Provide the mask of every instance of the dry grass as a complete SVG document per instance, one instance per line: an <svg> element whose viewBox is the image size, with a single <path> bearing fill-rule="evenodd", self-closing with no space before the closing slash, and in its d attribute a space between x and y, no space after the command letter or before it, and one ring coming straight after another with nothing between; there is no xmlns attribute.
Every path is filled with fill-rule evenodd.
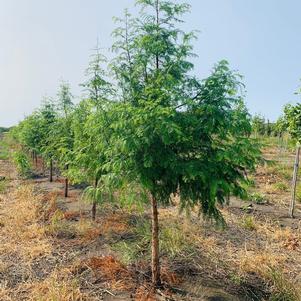
<svg viewBox="0 0 301 301"><path fill-rule="evenodd" d="M89 300L87 295L81 292L78 281L74 278L67 269L58 271L53 272L49 277L42 281L31 283L25 287L30 292L30 296L28 300L33 301L57 301L55 300L64 301L84 301Z"/></svg>
<svg viewBox="0 0 301 301"><path fill-rule="evenodd" d="M10 254L13 256L20 256L24 258L32 260L38 257L40 258L50 254L52 250L51 244L47 238L44 227L41 225L39 212L38 208L43 196L34 192L34 187L30 185L25 186L20 186L16 191L11 193L9 201L1 204L2 219L1 222L3 225L0 229L0 254Z"/></svg>

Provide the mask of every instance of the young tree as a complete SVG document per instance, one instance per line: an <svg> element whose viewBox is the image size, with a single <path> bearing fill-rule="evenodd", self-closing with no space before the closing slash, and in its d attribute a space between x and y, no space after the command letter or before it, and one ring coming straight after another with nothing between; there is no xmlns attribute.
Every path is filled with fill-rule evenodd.
<svg viewBox="0 0 301 301"><path fill-rule="evenodd" d="M92 201L92 219L95 220L96 216L96 204L102 202L103 198L103 187L100 182L102 172L102 168L105 161L104 150L109 140L108 135L109 126L107 112L112 102L110 98L114 93L111 85L106 79L107 75L102 66L106 62L106 58L100 53L100 49L97 47L87 70L86 74L88 78L86 82L82 85L88 93L88 99L82 101L76 110L73 121L74 139L74 168L69 172L74 182L81 182L84 176L84 181L91 184L85 191L84 196L88 199Z"/></svg>
<svg viewBox="0 0 301 301"><path fill-rule="evenodd" d="M251 132L250 117L244 105L240 92L242 87L239 75L229 70L227 62L223 61L216 66L208 79L200 81L190 75L194 65L188 60L191 56L193 33L185 33L176 27L182 14L188 11L189 5L156 0L138 0L137 2L142 8L140 18L125 22L126 27L118 29L115 36L118 40L115 48L120 51L113 64L113 70L124 70L115 77L121 90L121 102L110 110L111 127L113 131L110 137L110 143L106 153L108 162L105 166L109 171L139 183L149 192L152 211L152 279L154 287L160 286L159 235L158 204L168 204L173 194L179 195L181 210L199 206L200 212L223 223L222 217L216 205L225 203L231 194L244 196L244 190L240 184L245 180L245 170L253 169L260 153L248 137ZM126 35L131 32L130 38Z"/></svg>
<svg viewBox="0 0 301 301"><path fill-rule="evenodd" d="M252 130L256 138L259 135L265 135L266 133L266 131L265 118L259 114L255 114L253 118L252 119Z"/></svg>
<svg viewBox="0 0 301 301"><path fill-rule="evenodd" d="M294 168L292 184L292 194L290 206L289 210L289 214L293 219L294 215L295 204L296 190L297 178L299 165L299 161L301 144L301 104L299 103L294 106L292 105L287 105L284 110L285 116L285 121L287 128L288 131L291 136L296 142L296 154Z"/></svg>
<svg viewBox="0 0 301 301"><path fill-rule="evenodd" d="M51 99L44 99L41 107L29 116L14 129L15 135L20 143L27 151L31 151L35 156L38 154L42 156L50 166L50 174L49 176L51 182L52 180L52 169L54 152L50 147L50 140L52 129L56 119L56 113L55 109L54 104Z"/></svg>
<svg viewBox="0 0 301 301"><path fill-rule="evenodd" d="M69 182L67 173L68 173L69 166L73 161L72 153L73 149L74 139L74 135L72 129L73 111L74 107L72 100L73 97L70 90L70 86L67 82L62 81L60 85L59 90L57 94L57 100L56 104L57 108L57 113L55 123L52 128L49 139L50 141L48 149L52 151L54 155L65 176L65 186L64 193L65 197L68 197Z"/></svg>

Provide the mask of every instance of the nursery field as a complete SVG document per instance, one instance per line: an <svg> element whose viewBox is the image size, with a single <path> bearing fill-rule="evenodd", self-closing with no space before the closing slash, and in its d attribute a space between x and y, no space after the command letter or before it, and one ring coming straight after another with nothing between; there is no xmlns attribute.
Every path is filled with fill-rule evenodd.
<svg viewBox="0 0 301 301"><path fill-rule="evenodd" d="M300 226L301 210L301 185L297 185L297 206L294 220L288 217L291 180L294 158L294 149L287 143L274 138L264 138L262 151L266 162L258 167L255 173L250 175L249 195L248 200L231 199L230 204L220 209L227 223L224 228L215 226L193 212L188 215L178 212L176 196L173 205L159 208L161 271L162 288L155 291L151 289L150 249L151 237L151 212L149 203L133 201L137 196L134 191L127 198L105 202L97 208L96 221L91 220L91 205L83 200L81 187L70 187L69 198L64 198L64 179L54 174L54 182L50 183L39 160L33 164L33 174L26 179L19 178L11 161L6 142L2 138L0 152L0 300L58 300L62 301L81 300L266 300L301 300L301 246Z"/></svg>

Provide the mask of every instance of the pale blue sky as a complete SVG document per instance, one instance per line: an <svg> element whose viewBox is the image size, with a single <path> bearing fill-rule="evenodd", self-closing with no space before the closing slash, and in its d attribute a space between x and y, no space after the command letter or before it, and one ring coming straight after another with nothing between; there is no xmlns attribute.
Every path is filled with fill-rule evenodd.
<svg viewBox="0 0 301 301"><path fill-rule="evenodd" d="M74 95L80 95L81 91L79 83L83 82L85 69L92 49L98 37L101 44L108 48L111 44L110 34L114 26L112 17L121 15L125 7L132 7L135 0L0 0L0 125L8 126L16 123L38 106L43 95L55 95L59 81L62 78L70 82ZM298 86L301 75L301 0L187 0L192 6L192 13L185 18L187 22L184 28L200 30L199 38L195 45L195 52L200 56L195 60L196 74L202 77L207 76L214 63L222 59L228 59L233 69L238 69L243 76L247 91L246 103L251 113L258 112L273 120L280 115L283 105L289 102L299 100L294 94Z"/></svg>

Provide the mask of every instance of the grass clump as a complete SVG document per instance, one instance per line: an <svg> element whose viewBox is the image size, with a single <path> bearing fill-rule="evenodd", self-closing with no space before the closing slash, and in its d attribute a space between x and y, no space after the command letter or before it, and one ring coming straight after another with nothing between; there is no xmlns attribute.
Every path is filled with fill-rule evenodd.
<svg viewBox="0 0 301 301"><path fill-rule="evenodd" d="M120 255L121 261L125 264L130 264L140 259L145 259L145 256L150 257L151 231L151 221L142 216L135 218L127 235L124 235L123 240L117 242L113 244L113 249ZM159 236L162 255L170 259L173 259L179 256L188 256L194 252L193 242L190 242L181 225L174 222L166 223L161 225L161 230Z"/></svg>
<svg viewBox="0 0 301 301"><path fill-rule="evenodd" d="M5 192L7 188L7 180L0 180L0 194L6 193Z"/></svg>
<svg viewBox="0 0 301 301"><path fill-rule="evenodd" d="M256 222L253 216L245 216L240 220L240 224L244 229L252 231L256 230L257 226L256 228Z"/></svg>
<svg viewBox="0 0 301 301"><path fill-rule="evenodd" d="M57 209L52 216L50 220L50 222L48 226L46 226L46 230L47 234L58 238L74 238L76 235L75 230L71 223L65 219L64 214L61 210Z"/></svg>
<svg viewBox="0 0 301 301"><path fill-rule="evenodd" d="M257 204L264 204L266 203L266 199L265 195L264 195L260 193L255 192L253 193L249 193L248 196L248 201L251 201L256 203Z"/></svg>
<svg viewBox="0 0 301 301"><path fill-rule="evenodd" d="M269 300L270 301L297 301L301 300L301 289L295 286L292 282L288 280L280 270L274 269L270 269L267 276L271 279L270 280L272 287L272 294Z"/></svg>
<svg viewBox="0 0 301 301"><path fill-rule="evenodd" d="M273 188L278 191L284 191L282 192L287 191L288 191L289 188L287 184L283 182L278 182L273 184Z"/></svg>

